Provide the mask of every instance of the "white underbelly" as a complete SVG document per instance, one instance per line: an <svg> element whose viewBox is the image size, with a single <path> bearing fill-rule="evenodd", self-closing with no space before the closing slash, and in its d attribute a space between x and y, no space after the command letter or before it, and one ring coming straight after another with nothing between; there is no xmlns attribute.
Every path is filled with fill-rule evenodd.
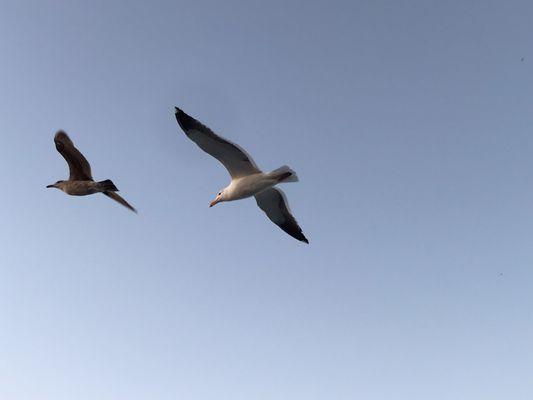
<svg viewBox="0 0 533 400"><path fill-rule="evenodd" d="M275 181L266 177L266 175L261 173L262 174L256 174L234 180L230 185L231 200L241 199L253 196L258 193L270 187L274 186Z"/></svg>

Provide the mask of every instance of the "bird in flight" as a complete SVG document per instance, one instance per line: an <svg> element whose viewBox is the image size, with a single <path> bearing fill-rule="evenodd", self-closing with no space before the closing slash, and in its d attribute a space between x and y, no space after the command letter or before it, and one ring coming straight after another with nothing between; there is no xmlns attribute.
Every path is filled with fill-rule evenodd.
<svg viewBox="0 0 533 400"><path fill-rule="evenodd" d="M237 200L254 196L258 205L266 214L270 220L291 236L302 242L309 243L297 222L291 213L284 193L274 186L280 183L293 182L299 181L296 174L289 166L283 166L269 173L262 172L248 154L238 146L217 135L206 126L176 107L175 114L178 123L188 137L203 150L221 162L228 171L231 177L231 183L219 192L214 200L210 203L210 207L221 202Z"/></svg>
<svg viewBox="0 0 533 400"><path fill-rule="evenodd" d="M68 164L70 172L69 180L60 180L45 187L50 188L57 188L70 195L77 196L83 196L97 193L101 193L114 200L133 211L138 212L128 202L116 193L118 190L112 181L108 179L100 182L95 182L92 177L90 164L87 160L75 146L67 134L62 131L58 131L54 138L55 145L57 150L64 158Z"/></svg>

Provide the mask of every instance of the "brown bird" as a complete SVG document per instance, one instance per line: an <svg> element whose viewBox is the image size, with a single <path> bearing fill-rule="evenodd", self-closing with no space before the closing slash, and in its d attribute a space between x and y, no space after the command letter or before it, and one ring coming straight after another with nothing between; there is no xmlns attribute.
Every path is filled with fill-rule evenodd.
<svg viewBox="0 0 533 400"><path fill-rule="evenodd" d="M111 180L107 180L95 182L92 177L90 164L87 160L75 146L67 134L62 131L58 131L54 138L55 145L57 150L64 158L68 164L70 172L69 180L60 180L53 184L46 186L48 188L57 188L70 195L77 196L83 196L98 193L102 193L107 196L133 211L138 212L128 202L116 193L118 189Z"/></svg>

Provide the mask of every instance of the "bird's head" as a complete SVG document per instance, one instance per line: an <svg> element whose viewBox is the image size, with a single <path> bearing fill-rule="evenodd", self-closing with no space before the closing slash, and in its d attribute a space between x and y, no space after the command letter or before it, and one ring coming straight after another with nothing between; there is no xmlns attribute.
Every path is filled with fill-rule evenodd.
<svg viewBox="0 0 533 400"><path fill-rule="evenodd" d="M226 201L226 196L225 189L222 189L217 195L214 200L210 203L209 207L213 207L215 205L220 202Z"/></svg>
<svg viewBox="0 0 533 400"><path fill-rule="evenodd" d="M65 181L62 180L57 181L56 183L52 184L46 186L46 188L55 188L60 189L63 182Z"/></svg>

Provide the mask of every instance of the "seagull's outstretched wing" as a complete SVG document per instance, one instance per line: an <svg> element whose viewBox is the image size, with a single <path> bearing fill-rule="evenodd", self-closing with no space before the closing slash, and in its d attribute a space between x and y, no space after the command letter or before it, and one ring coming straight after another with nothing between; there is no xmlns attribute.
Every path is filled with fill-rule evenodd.
<svg viewBox="0 0 533 400"><path fill-rule="evenodd" d="M137 210L132 206L123 198L115 192L110 191L106 191L102 193L112 199L116 201L134 212L137 213Z"/></svg>
<svg viewBox="0 0 533 400"><path fill-rule="evenodd" d="M265 212L269 219L290 235L300 241L307 243L309 242L302 232L302 231L297 222L289 210L287 201L284 194L280 189L274 188L270 188L255 195L256 201L259 207Z"/></svg>
<svg viewBox="0 0 533 400"><path fill-rule="evenodd" d="M89 163L79 150L78 151L67 134L62 131L58 131L54 137L55 147L68 163L70 174L69 180L81 180L85 181L88 180L92 181L93 180L91 172L91 168Z"/></svg>
<svg viewBox="0 0 533 400"><path fill-rule="evenodd" d="M203 150L221 162L228 171L233 179L261 172L253 160L243 149L236 145L217 135L206 126L176 107L175 114L177 121L188 137L198 145Z"/></svg>

